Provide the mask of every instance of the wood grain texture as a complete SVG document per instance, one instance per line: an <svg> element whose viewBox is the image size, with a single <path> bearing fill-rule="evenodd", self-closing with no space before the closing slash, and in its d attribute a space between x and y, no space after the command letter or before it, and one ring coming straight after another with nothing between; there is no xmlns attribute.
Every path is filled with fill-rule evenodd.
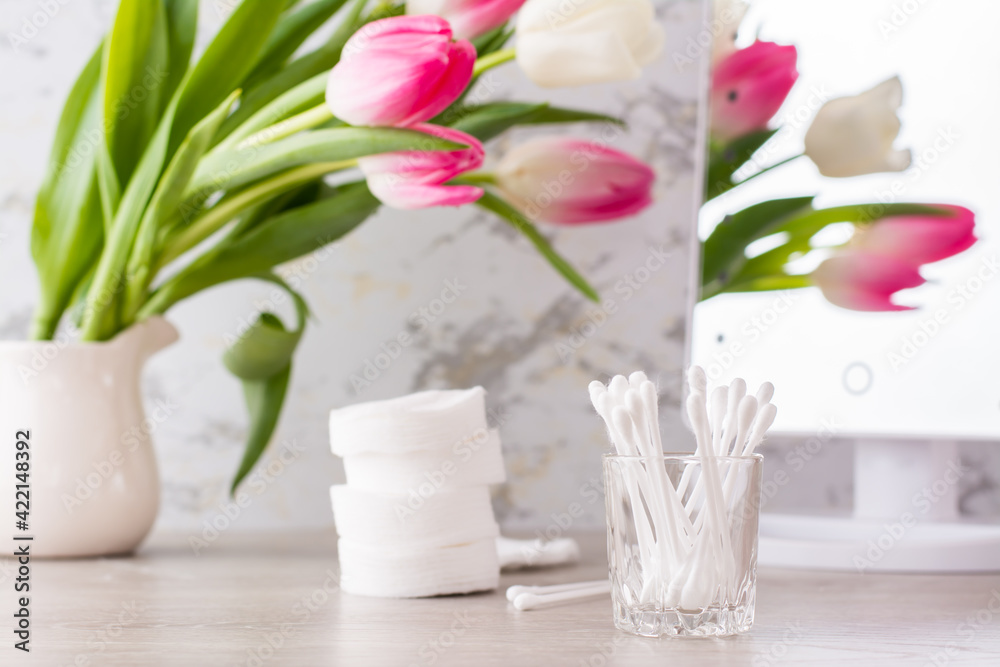
<svg viewBox="0 0 1000 667"><path fill-rule="evenodd" d="M612 626L608 598L534 612L515 612L500 592L421 600L384 600L343 595L336 587L337 567L333 533L226 534L195 556L185 535L156 535L136 557L79 561L37 561L33 563L33 639L30 657L12 649L9 620L0 621L0 665L200 666L205 665L383 667L572 665L584 667L613 665L730 666L765 667L771 665L843 666L1000 665L1000 576L855 575L767 570L760 572L756 624L750 635L729 639L652 640L624 635ZM504 575L503 585L557 583L606 577L603 534L580 535L586 562L575 567ZM11 561L0 561L0 613L10 620L13 604Z"/></svg>

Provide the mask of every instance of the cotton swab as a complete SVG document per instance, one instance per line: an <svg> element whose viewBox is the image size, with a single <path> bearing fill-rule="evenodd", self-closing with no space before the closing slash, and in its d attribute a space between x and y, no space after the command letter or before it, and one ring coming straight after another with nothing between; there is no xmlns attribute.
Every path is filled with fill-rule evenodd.
<svg viewBox="0 0 1000 667"><path fill-rule="evenodd" d="M555 592L548 594L541 594L528 592L517 595L512 602L513 606L520 611L526 611L596 597L607 595L611 589L611 581L602 581L590 587L581 587L561 592Z"/></svg>
<svg viewBox="0 0 1000 667"><path fill-rule="evenodd" d="M744 447L747 441L748 434L757 414L758 404L757 399L753 396L744 396L740 402L737 412L737 420L738 424L736 437L731 454L735 456L741 455Z"/></svg>
<svg viewBox="0 0 1000 667"><path fill-rule="evenodd" d="M602 585L607 586L610 582L605 579L597 580L551 585L514 585L509 587L506 592L506 596L507 600L513 602L516 597L524 593L530 593L544 595L597 587Z"/></svg>
<svg viewBox="0 0 1000 667"><path fill-rule="evenodd" d="M720 456L728 456L732 450L734 438L737 432L737 416L739 404L746 395L746 384L744 380L737 378L729 385L727 400L727 410L725 419L723 424L722 447L717 451Z"/></svg>
<svg viewBox="0 0 1000 667"><path fill-rule="evenodd" d="M694 456L700 459L701 466L687 465L676 485L672 484L660 460L664 451L659 430L658 398L655 386L642 371L612 378L606 386L596 381L589 386L591 400L608 427L609 435L619 455L641 457L642 465L627 465L622 472L635 526L642 576L642 590L636 592L639 603L654 603L694 610L707 608L721 595L725 601L736 583L737 565L728 522L729 507L741 464L729 457L750 457L775 419L776 409L770 402L775 389L769 382L761 385L755 395L748 395L745 381L738 379L709 393L704 369L692 367L687 374L690 391L685 405L697 444ZM571 585L547 590L525 590L509 594L518 609L530 609L587 597L589 588ZM698 471L697 482L688 491Z"/></svg>
<svg viewBox="0 0 1000 667"><path fill-rule="evenodd" d="M727 415L727 404L729 391L727 387L721 386L712 391L709 412L712 437L712 452L716 455L722 455L723 443L723 425Z"/></svg>
<svg viewBox="0 0 1000 667"><path fill-rule="evenodd" d="M773 384L769 382L765 382L760 387L756 395L757 400L759 405L763 406L765 404L769 403L774 393L774 388Z"/></svg>

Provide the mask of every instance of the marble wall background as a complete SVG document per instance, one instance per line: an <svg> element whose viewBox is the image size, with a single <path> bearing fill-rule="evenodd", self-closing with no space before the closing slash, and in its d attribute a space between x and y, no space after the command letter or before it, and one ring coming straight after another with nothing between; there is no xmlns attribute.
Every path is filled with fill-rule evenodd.
<svg viewBox="0 0 1000 667"><path fill-rule="evenodd" d="M555 243L594 283L616 310L590 336L588 322L603 320L597 309L576 296L505 224L471 210L380 214L334 249L285 268L309 300L316 317L300 348L286 411L266 460L274 473L232 525L239 530L326 526L332 522L327 487L342 480L342 466L329 452L324 418L329 408L431 388L485 386L493 418L501 429L509 479L494 498L498 517L507 529L546 530L574 502L583 506L574 527L597 527L603 523L603 507L587 489L600 483L600 455L606 446L603 428L590 408L585 385L592 379L642 367L659 381L667 418L665 438L681 450L690 442L677 414L687 321L690 229L694 218L700 51L691 45L705 29L698 0L659 1L659 17L670 34L666 56L641 82L557 92L554 100L625 116L632 127L627 135L606 134L612 143L652 161L659 173L658 204L638 220L581 230L550 230ZM4 0L0 5L0 301L0 339L23 338L36 293L34 271L27 252L33 201L63 96L112 17L115 0ZM182 341L149 364L146 399L174 406L155 434L164 485L160 528L196 533L219 513L241 453L246 421L239 385L219 363L227 335L234 335L269 300L269 289L253 283L220 287L179 306L169 316L182 332ZM770 504L771 509L814 506L837 510L850 505L850 447L831 447ZM382 351L381 345L405 331L415 340L368 386L358 389L351 381ZM486 80L496 98L545 99L551 96L525 82L513 67ZM980 514L999 511L996 476L976 480L965 505ZM414 332L411 315L423 308L438 312L436 301L450 283L459 285L459 295L424 331ZM655 253L670 257L637 291L621 285ZM43 6L57 9L25 44L15 51L9 38L36 20ZM228 10L229 0L203 1L203 21L210 30ZM520 130L493 143L493 156L533 134ZM609 132L607 127L583 126L554 130L592 138ZM294 461L287 465L275 462L283 447L292 447Z"/></svg>
<svg viewBox="0 0 1000 667"><path fill-rule="evenodd" d="M642 82L555 93L556 101L624 115L633 129L626 135L598 125L555 129L590 138L602 136L654 163L660 175L657 206L640 219L582 230L551 230L554 242L595 283L617 311L588 338L574 338L598 310L579 297L505 224L473 210L381 214L332 250L286 268L308 299L316 317L299 351L291 394L270 455L294 442L295 462L271 468L278 472L234 523L238 530L330 525L329 485L342 480L342 467L328 449L324 416L330 408L430 388L483 386L502 435L510 482L496 493L497 515L508 528L535 528L579 498L581 485L598 479L605 440L600 422L590 409L585 385L594 378L642 367L658 377L666 405L676 406L684 347L689 228L694 215L693 182L699 83L698 62L676 66L668 53ZM23 337L35 297L35 275L27 252L32 205L61 103L78 70L113 16L114 0L5 0L0 6L0 147L0 338ZM250 283L221 287L181 305L169 316L182 332L182 341L151 362L146 379L147 399L175 406L154 435L164 483L160 528L194 531L218 512L240 456L246 421L239 385L219 363L226 342L269 298L269 288ZM701 28L699 1L660 2L659 14L676 49ZM382 351L381 346L408 330L415 339L371 385L358 390L350 380ZM513 66L486 79L494 98L545 99L552 96L528 84ZM437 314L436 301L451 282L459 285L460 294L424 331L414 332L410 315L425 307ZM657 254L670 256L640 289L627 291L619 283ZM14 50L9 33L22 34L26 21L36 24L43 4L57 9L25 44ZM231 3L222 0L203 2L203 23L216 25ZM579 525L601 525L604 507L590 503ZM532 134L520 131L494 143L493 156ZM683 440L684 432L673 418L669 437Z"/></svg>

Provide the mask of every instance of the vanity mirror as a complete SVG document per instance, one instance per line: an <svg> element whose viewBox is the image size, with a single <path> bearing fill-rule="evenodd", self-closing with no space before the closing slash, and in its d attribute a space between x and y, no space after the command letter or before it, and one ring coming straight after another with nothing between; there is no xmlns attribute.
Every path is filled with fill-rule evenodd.
<svg viewBox="0 0 1000 667"><path fill-rule="evenodd" d="M1000 528L959 522L958 491L963 475L958 456L959 443L997 440L1000 397L994 378L1000 359L995 351L1000 322L997 300L1000 208L990 177L1000 134L995 118L1000 92L981 78L1000 62L992 43L1000 5L983 1L962 4L859 0L830 3L760 0L748 4L716 0L707 194L698 225L705 247L702 296L693 320L692 361L705 367L713 381L727 382L736 377L767 377L783 390L774 439L805 451L855 444L854 517L833 519L767 514L762 518L761 562L852 570L979 570L1000 568ZM780 475L798 474L788 457Z"/></svg>

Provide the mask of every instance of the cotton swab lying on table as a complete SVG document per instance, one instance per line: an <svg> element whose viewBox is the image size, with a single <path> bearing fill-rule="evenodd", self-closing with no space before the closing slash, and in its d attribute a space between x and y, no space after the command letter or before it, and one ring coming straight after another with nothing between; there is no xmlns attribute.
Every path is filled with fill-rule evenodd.
<svg viewBox="0 0 1000 667"><path fill-rule="evenodd" d="M511 603L519 595L523 593L530 593L543 595L553 593L560 593L580 589L585 589L608 583L608 580L598 580L550 585L514 585L509 587L506 591L506 597Z"/></svg>
<svg viewBox="0 0 1000 667"><path fill-rule="evenodd" d="M580 584L562 585L547 587L512 587L508 589L507 596L515 608L521 611L525 611L607 595L611 588L611 583L608 579L591 582L584 582ZM522 589L512 595L511 589Z"/></svg>

